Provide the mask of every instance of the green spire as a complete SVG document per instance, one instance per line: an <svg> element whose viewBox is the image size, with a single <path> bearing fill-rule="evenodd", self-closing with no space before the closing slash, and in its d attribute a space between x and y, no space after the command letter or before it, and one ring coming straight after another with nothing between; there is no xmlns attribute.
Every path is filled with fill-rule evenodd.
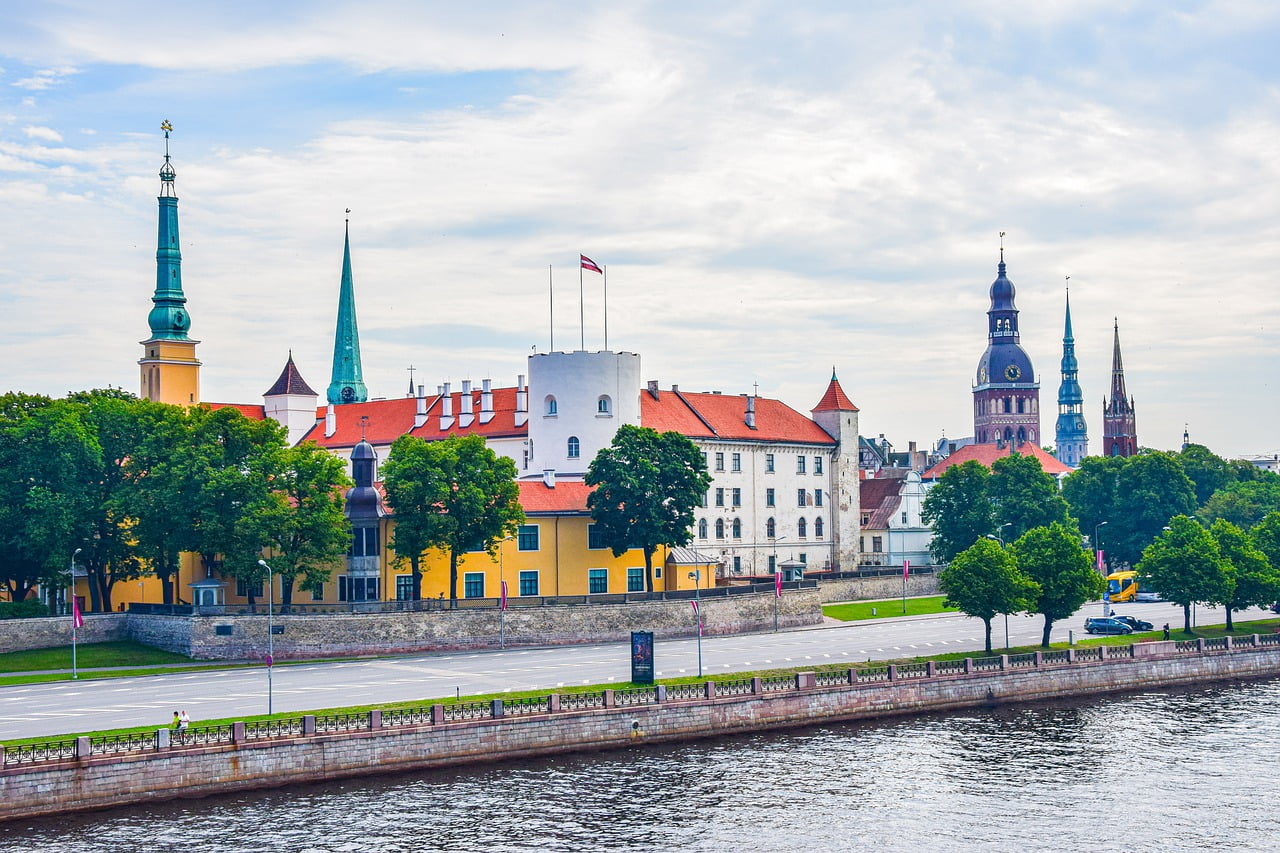
<svg viewBox="0 0 1280 853"><path fill-rule="evenodd" d="M152 299L154 306L148 314L152 340L188 340L187 333L191 320L185 309L186 298L182 290L177 201L174 183L176 173L170 162L168 140L172 126L167 120L162 123L166 144L165 162L159 173L162 183L159 203L156 288Z"/></svg>
<svg viewBox="0 0 1280 853"><path fill-rule="evenodd" d="M349 222L348 218L344 236L344 253L336 328L331 382L327 391L327 399L332 405L367 401L367 390L362 380L362 373L349 244Z"/></svg>

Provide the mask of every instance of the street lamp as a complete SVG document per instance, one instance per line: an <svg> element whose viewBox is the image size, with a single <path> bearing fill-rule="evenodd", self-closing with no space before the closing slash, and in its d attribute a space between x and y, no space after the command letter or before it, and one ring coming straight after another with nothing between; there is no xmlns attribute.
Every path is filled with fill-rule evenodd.
<svg viewBox="0 0 1280 853"><path fill-rule="evenodd" d="M695 597L694 608L697 624L697 643L698 665L698 674L701 679L703 674L702 653L701 638L702 640L702 628L700 604L700 587L701 569L697 567L694 571L689 573L688 577L695 580Z"/></svg>
<svg viewBox="0 0 1280 853"><path fill-rule="evenodd" d="M69 571L69 586L72 621L72 648L73 680L78 679L77 656L77 623L80 618L75 598L75 558L82 552L82 548L76 548L71 557Z"/></svg>
<svg viewBox="0 0 1280 853"><path fill-rule="evenodd" d="M267 615L268 627L268 651L266 662L268 677L268 714L273 713L273 690L272 679L273 657L273 623L272 619L273 599L272 572L271 568L263 559L259 559L258 564L267 570L268 611Z"/></svg>
<svg viewBox="0 0 1280 853"><path fill-rule="evenodd" d="M775 596L774 594L775 610L774 629L776 633L779 629L779 601L781 589L781 572L777 557L777 545L781 542L785 541L785 537L783 538L774 537L772 542L773 548L774 576Z"/></svg>
<svg viewBox="0 0 1280 853"><path fill-rule="evenodd" d="M1104 520L1095 525L1095 533L1093 541L1097 564L1096 569L1105 579L1106 575L1104 565L1104 554L1100 547L1100 528L1110 523ZM1109 598L1109 590L1103 595L1103 617L1110 617Z"/></svg>
<svg viewBox="0 0 1280 853"><path fill-rule="evenodd" d="M1006 650L1010 650L1010 644L1008 620L1008 613L1004 613L1004 621L1006 644ZM1002 550L1005 548L1005 543L998 533L996 534L987 534L986 538L993 540L998 542ZM1003 531L1005 527L1011 526L1011 523L1005 523L998 528L999 531Z"/></svg>

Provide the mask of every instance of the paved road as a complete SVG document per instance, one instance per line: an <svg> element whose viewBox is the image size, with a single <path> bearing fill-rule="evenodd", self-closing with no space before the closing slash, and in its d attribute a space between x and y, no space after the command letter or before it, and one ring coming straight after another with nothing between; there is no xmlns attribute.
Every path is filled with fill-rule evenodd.
<svg viewBox="0 0 1280 853"><path fill-rule="evenodd" d="M600 645L425 655L386 659L275 667L272 676L273 709L278 712L400 701L428 700L458 693L462 695L628 681L630 648L624 643ZM267 712L267 669L255 668L0 687L0 740L147 724L166 726L175 710L186 708L196 721ZM894 658L982 648L982 623L967 616L945 614L876 620L785 632L703 638L703 671L709 674ZM697 642L693 640L658 641L655 650L658 677L697 674ZM1181 625L1181 610L1165 603L1124 606L1119 610L1157 624ZM1014 615L1008 619L1011 646L1038 643L1042 620ZM1081 636L1083 617L1100 614L1101 605L1094 603L1055 625L1052 640L1065 642L1071 629ZM1222 611L1197 610L1203 624L1222 623ZM993 624L993 646L1004 647L1003 618ZM1264 610L1239 615L1241 619L1265 617Z"/></svg>

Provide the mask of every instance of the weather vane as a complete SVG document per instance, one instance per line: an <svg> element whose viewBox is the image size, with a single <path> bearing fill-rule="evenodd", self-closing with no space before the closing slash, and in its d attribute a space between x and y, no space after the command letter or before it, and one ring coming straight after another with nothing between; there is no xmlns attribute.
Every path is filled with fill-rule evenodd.
<svg viewBox="0 0 1280 853"><path fill-rule="evenodd" d="M369 421L369 417L366 415L360 417L361 435L361 440L364 441L365 439L366 428L367 428Z"/></svg>

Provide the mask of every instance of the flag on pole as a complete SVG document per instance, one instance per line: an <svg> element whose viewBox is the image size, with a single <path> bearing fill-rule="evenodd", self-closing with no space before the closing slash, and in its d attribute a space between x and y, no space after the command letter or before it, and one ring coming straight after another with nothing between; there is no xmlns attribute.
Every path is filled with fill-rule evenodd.
<svg viewBox="0 0 1280 853"><path fill-rule="evenodd" d="M695 599L690 602L692 607L693 612L696 617L699 613L699 602Z"/></svg>
<svg viewBox="0 0 1280 853"><path fill-rule="evenodd" d="M1100 549L1096 551L1097 572L1104 573L1104 551Z"/></svg>
<svg viewBox="0 0 1280 853"><path fill-rule="evenodd" d="M908 580L909 574L909 560L904 558L903 565L903 576L904 582Z"/></svg>
<svg viewBox="0 0 1280 853"><path fill-rule="evenodd" d="M603 270L592 260L586 256L580 254L580 260L581 268L598 273L603 273Z"/></svg>
<svg viewBox="0 0 1280 853"><path fill-rule="evenodd" d="M507 582L503 579L500 583L500 607L503 612L507 609Z"/></svg>
<svg viewBox="0 0 1280 853"><path fill-rule="evenodd" d="M83 627L84 621L83 615L78 605L78 597L72 594L72 613L73 627L77 629Z"/></svg>
<svg viewBox="0 0 1280 853"><path fill-rule="evenodd" d="M775 597L780 598L782 595L782 573L779 571L775 571Z"/></svg>

